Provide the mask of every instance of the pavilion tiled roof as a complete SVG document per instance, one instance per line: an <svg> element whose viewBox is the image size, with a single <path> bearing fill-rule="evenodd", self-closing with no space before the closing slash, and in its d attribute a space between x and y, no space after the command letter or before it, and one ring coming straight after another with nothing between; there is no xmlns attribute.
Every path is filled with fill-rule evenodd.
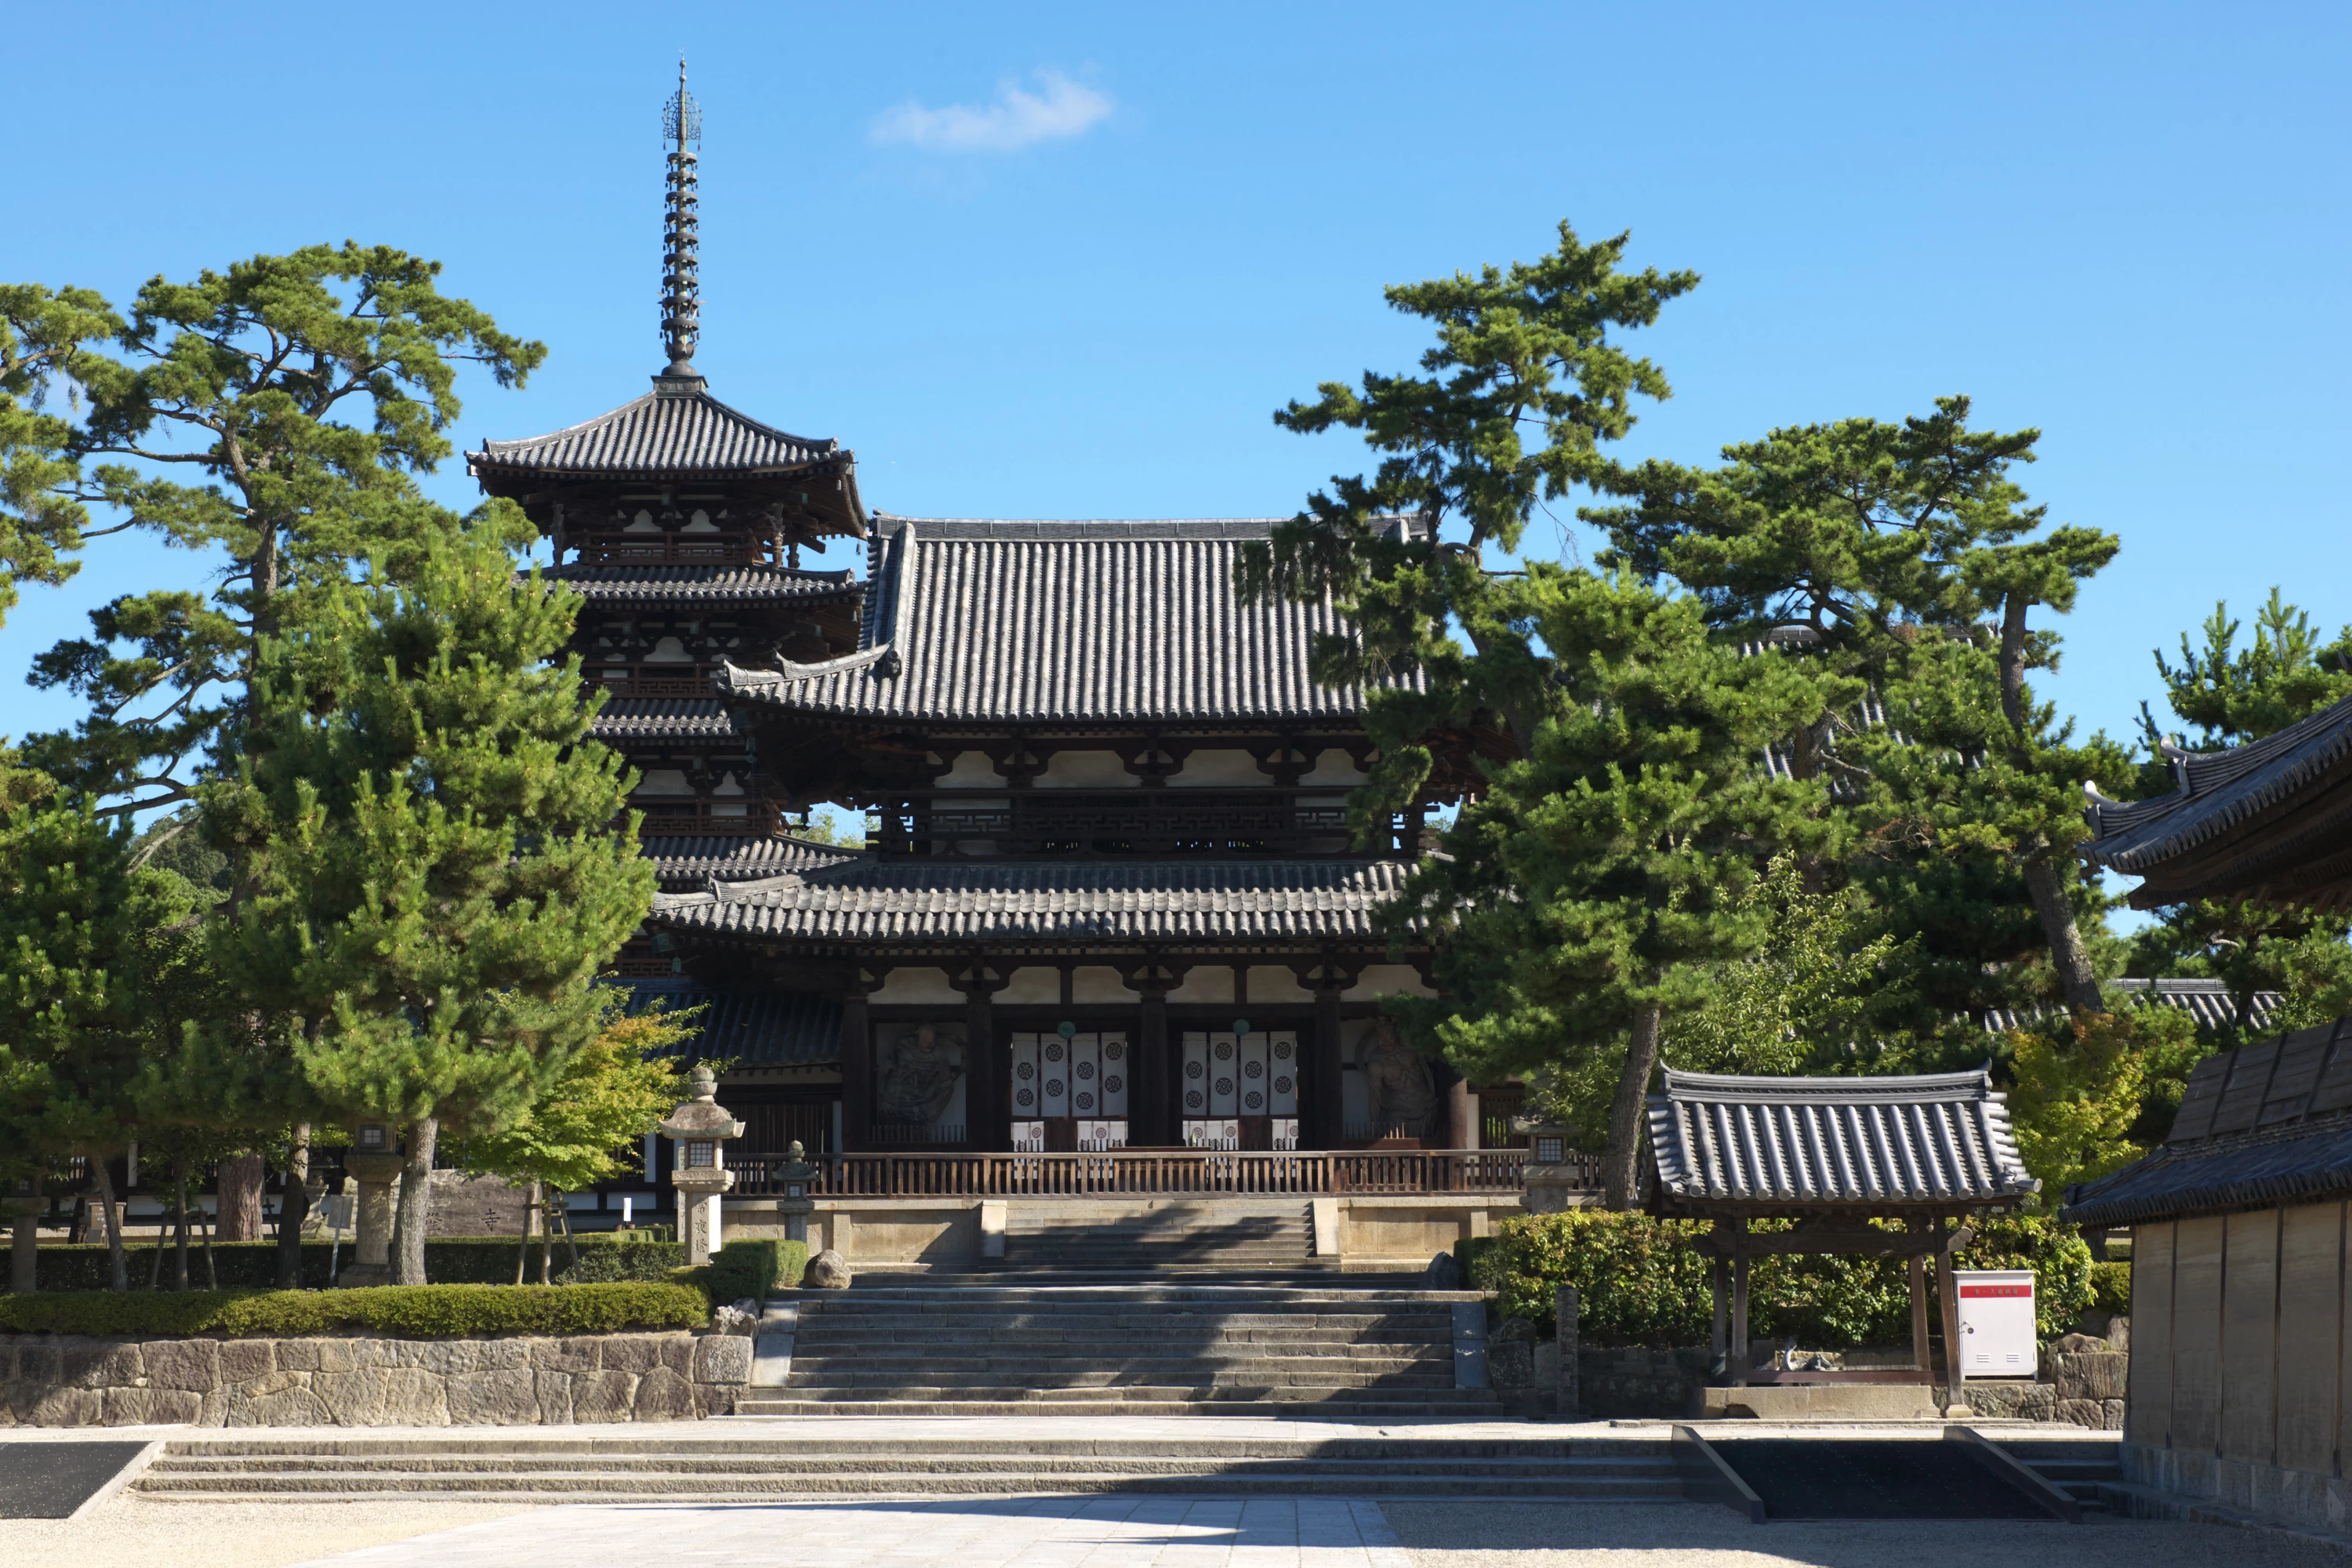
<svg viewBox="0 0 2352 1568"><path fill-rule="evenodd" d="M1666 1093L1648 1098L1647 1120L1655 1181L1654 1205L1667 1214L1801 1214L1832 1208L1966 1208L2016 1204L2040 1189L2020 1161L2003 1099L1984 1071L1928 1076L1767 1078L1690 1073L1666 1070Z"/></svg>
<svg viewBox="0 0 2352 1568"><path fill-rule="evenodd" d="M799 571L763 564L637 564L599 565L571 563L543 572L542 576L564 582L592 603L728 604L856 599L865 588L847 571L827 572Z"/></svg>
<svg viewBox="0 0 2352 1568"><path fill-rule="evenodd" d="M833 867L760 880L714 883L700 893L657 895L651 918L654 924L695 931L816 942L929 944L990 940L1102 945L1171 941L1224 942L1385 942L1386 935L1372 911L1398 890L1409 867L1385 861L1107 861L1059 862L885 860L862 858Z"/></svg>
<svg viewBox="0 0 2352 1568"><path fill-rule="evenodd" d="M835 440L797 437L759 422L709 395L699 378L672 383L657 378L655 391L598 417L547 435L509 441L487 441L468 460L478 476L493 472L609 478L698 473L782 472L846 456Z"/></svg>
<svg viewBox="0 0 2352 1568"><path fill-rule="evenodd" d="M682 978L612 982L631 993L625 1011L633 1017L656 1009L675 1013L699 1006L696 1034L666 1053L693 1059L728 1059L736 1068L819 1066L839 1062L841 1051L841 1008L838 999L813 993L713 987Z"/></svg>
<svg viewBox="0 0 2352 1568"><path fill-rule="evenodd" d="M2129 1225L2236 1210L2330 1201L2352 1195L2352 1018L2340 1020L2206 1058L2193 1069L2167 1142L2149 1156L2103 1179L2068 1188L2061 1219L2097 1226Z"/></svg>
<svg viewBox="0 0 2352 1568"><path fill-rule="evenodd" d="M2204 896L2236 897L2325 907L2341 904L2352 888L2352 698L2262 739L2224 752L2174 753L2175 793L2147 800L2123 804L2095 797L2087 810L2095 836L2082 852L2105 867L2149 880L2132 899L2139 908Z"/></svg>
<svg viewBox="0 0 2352 1568"><path fill-rule="evenodd" d="M1234 592L1234 572L1245 543L1270 536L1268 520L1199 520L1135 522L1040 522L876 518L859 650L822 663L725 668L721 682L737 698L804 713L900 722L1016 724L1220 721L1360 724L1366 704L1363 689L1319 684L1308 668L1316 637L1347 630L1332 604L1242 605Z"/></svg>

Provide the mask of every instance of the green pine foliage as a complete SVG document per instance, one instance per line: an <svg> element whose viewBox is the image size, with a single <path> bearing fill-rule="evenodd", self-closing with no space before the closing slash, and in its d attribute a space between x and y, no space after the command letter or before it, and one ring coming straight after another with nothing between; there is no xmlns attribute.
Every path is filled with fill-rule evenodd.
<svg viewBox="0 0 2352 1568"><path fill-rule="evenodd" d="M616 832L631 779L614 752L586 739L594 700L583 701L575 657L559 663L579 601L535 577L517 584L506 551L496 540L465 537L428 552L403 581L382 571L323 597L303 621L259 647L251 721L240 729L237 773L203 791L207 833L249 870L236 924L220 929L219 963L244 995L266 999L273 1015L300 1021L284 1042L305 1094L331 1120L381 1119L408 1128L400 1258L402 1283L422 1283L424 1190L441 1122L461 1134L488 1134L540 1100L604 1020L592 981L639 921L653 894L653 868L638 855L634 816Z"/></svg>

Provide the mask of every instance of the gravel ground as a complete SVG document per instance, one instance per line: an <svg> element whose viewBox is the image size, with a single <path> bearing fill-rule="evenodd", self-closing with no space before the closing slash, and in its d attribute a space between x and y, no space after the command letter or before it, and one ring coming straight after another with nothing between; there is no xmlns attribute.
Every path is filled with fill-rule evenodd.
<svg viewBox="0 0 2352 1568"><path fill-rule="evenodd" d="M1381 1510L1416 1568L1761 1568L1786 1563L1818 1568L1883 1568L1909 1562L1936 1568L2345 1568L2347 1558L2325 1546L2224 1527L2089 1516L2082 1527L2022 1521L1912 1521L1775 1522L1757 1527L1722 1509L1693 1506L1388 1503Z"/></svg>
<svg viewBox="0 0 2352 1568"><path fill-rule="evenodd" d="M0 1565L148 1563L165 1568L274 1568L527 1511L524 1508L495 1504L446 1502L217 1503L164 1501L127 1494L106 1503L83 1521L0 1519Z"/></svg>

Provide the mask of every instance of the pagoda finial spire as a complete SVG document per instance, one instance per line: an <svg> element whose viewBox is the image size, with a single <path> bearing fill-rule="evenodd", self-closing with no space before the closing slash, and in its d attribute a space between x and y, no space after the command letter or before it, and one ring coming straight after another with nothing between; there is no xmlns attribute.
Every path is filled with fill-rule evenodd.
<svg viewBox="0 0 2352 1568"><path fill-rule="evenodd" d="M701 384L702 379L690 362L698 342L698 236L697 154L688 147L701 141L701 110L686 86L686 61L681 54L677 89L664 106L663 138L669 146L667 178L661 330L669 364L656 382Z"/></svg>

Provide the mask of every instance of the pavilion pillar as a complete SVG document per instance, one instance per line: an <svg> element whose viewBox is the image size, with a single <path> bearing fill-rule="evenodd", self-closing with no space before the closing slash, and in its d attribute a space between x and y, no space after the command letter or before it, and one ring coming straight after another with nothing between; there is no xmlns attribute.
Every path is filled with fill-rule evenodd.
<svg viewBox="0 0 2352 1568"><path fill-rule="evenodd" d="M1746 1246L1747 1226L1744 1219L1730 1221L1731 1239L1735 1249L1731 1265L1732 1282L1728 1352L1729 1386L1747 1387L1751 1368L1748 1338L1748 1299L1749 1260Z"/></svg>
<svg viewBox="0 0 2352 1568"><path fill-rule="evenodd" d="M1312 1098L1302 1101L1301 1147L1326 1150L1338 1148L1345 1136L1341 1004L1343 992L1356 981L1359 971L1342 966L1328 952L1311 963L1294 965L1294 974L1315 995L1315 1025L1305 1081Z"/></svg>
<svg viewBox="0 0 2352 1568"><path fill-rule="evenodd" d="M842 1147L845 1152L862 1152L870 1146L873 1117L874 1073L868 994L873 986L861 975L860 982L845 992L842 1003L842 1098L844 1122Z"/></svg>
<svg viewBox="0 0 2352 1568"><path fill-rule="evenodd" d="M1960 1348L1957 1283L1952 1274L1957 1243L1950 1235L1938 1234L1936 1258L1948 1405L1966 1405L1963 1392L1965 1363Z"/></svg>
<svg viewBox="0 0 2352 1568"><path fill-rule="evenodd" d="M1149 954L1123 972L1123 981L1139 997L1140 1016L1129 1078L1129 1143L1137 1147L1167 1146L1181 1142L1181 1090L1177 1079L1180 1068L1170 1047L1167 1007L1169 992L1182 982L1183 966L1167 964L1156 955Z"/></svg>
<svg viewBox="0 0 2352 1568"><path fill-rule="evenodd" d="M1712 1301L1710 1376L1727 1378L1729 1373L1728 1264L1720 1254L1711 1258L1709 1270ZM1719 1224L1716 1234L1720 1237L1727 1233Z"/></svg>
<svg viewBox="0 0 2352 1568"><path fill-rule="evenodd" d="M1926 1258L1916 1254L1908 1259L1908 1270L1912 1323L1912 1335L1915 1364L1924 1374L1930 1371L1930 1352L1926 1279Z"/></svg>

